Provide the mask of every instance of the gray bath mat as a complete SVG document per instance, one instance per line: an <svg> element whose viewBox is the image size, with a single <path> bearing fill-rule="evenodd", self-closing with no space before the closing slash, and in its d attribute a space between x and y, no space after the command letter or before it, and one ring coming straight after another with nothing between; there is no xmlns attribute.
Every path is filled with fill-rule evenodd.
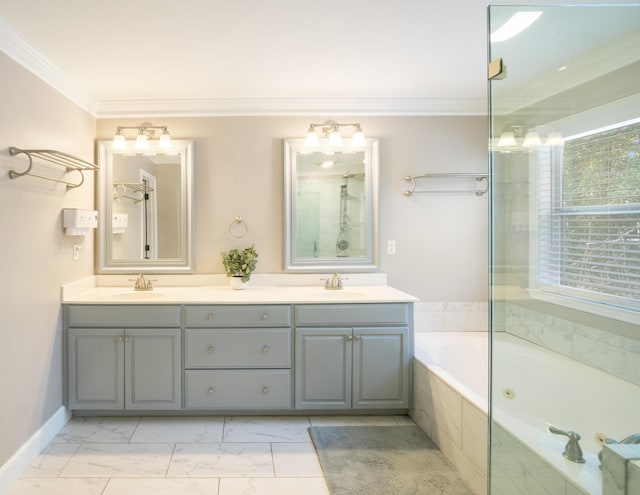
<svg viewBox="0 0 640 495"><path fill-rule="evenodd" d="M321 466L331 495L431 495L441 494L452 495L473 495L457 472L420 428L414 425L407 426L381 426L311 427L309 430L320 460Z"/></svg>

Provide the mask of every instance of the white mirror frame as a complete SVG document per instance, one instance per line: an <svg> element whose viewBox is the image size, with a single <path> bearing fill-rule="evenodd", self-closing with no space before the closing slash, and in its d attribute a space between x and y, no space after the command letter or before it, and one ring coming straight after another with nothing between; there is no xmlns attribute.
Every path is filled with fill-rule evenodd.
<svg viewBox="0 0 640 495"><path fill-rule="evenodd" d="M98 273L186 273L193 272L192 260L193 238L193 156L194 140L172 140L172 148L171 153L180 154L180 192L183 199L179 207L179 215L181 222L180 257L159 259L145 261L140 259L114 259L112 252L113 241L112 234L113 162L113 154L132 154L141 153L133 148L133 143L127 145L127 149L114 151L112 147L112 141L98 141L98 160L99 170L97 188L99 215L96 246L98 251L96 256ZM165 154L166 150L160 149L156 141L151 141L148 148L143 154Z"/></svg>
<svg viewBox="0 0 640 495"><path fill-rule="evenodd" d="M284 139L284 187L285 195L284 216L285 231L284 248L284 269L288 272L373 272L379 270L378 259L379 254L378 229L379 217L378 206L379 172L378 139L368 138L364 146L354 146L347 144L339 146L328 146L328 139L320 139L320 146L310 147L305 145L305 139L299 138ZM369 199L366 206L367 218L369 223L367 233L367 257L340 258L336 257L296 259L296 228L297 220L296 216L297 186L296 159L298 153L319 151L323 150L340 151L363 151L365 155L365 197Z"/></svg>

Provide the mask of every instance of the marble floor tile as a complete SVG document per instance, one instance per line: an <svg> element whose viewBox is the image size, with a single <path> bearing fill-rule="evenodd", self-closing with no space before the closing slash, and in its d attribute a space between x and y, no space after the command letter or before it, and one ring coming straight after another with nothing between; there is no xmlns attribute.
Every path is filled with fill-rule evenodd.
<svg viewBox="0 0 640 495"><path fill-rule="evenodd" d="M102 495L217 495L219 481L217 478L197 479L159 478L118 478L116 479L110 479Z"/></svg>
<svg viewBox="0 0 640 495"><path fill-rule="evenodd" d="M273 417L229 417L225 418L225 422L223 442L312 442L307 430L310 425L308 417L301 417L275 416Z"/></svg>
<svg viewBox="0 0 640 495"><path fill-rule="evenodd" d="M54 443L50 443L32 463L27 468L21 476L28 478L43 477L58 477L64 468L78 449L81 444Z"/></svg>
<svg viewBox="0 0 640 495"><path fill-rule="evenodd" d="M227 443L215 444L202 443L198 444L177 444L166 477L246 477L250 476L263 477L273 477L274 475L271 447L269 443Z"/></svg>
<svg viewBox="0 0 640 495"><path fill-rule="evenodd" d="M370 416L329 415L325 416L311 416L309 419L312 426L385 426L412 425L414 424L410 417L403 415L381 416L370 415Z"/></svg>
<svg viewBox="0 0 640 495"><path fill-rule="evenodd" d="M323 478L227 478L220 480L220 486L218 495L326 495L330 495Z"/></svg>
<svg viewBox="0 0 640 495"><path fill-rule="evenodd" d="M205 442L218 443L222 441L224 422L224 417L142 417L129 442L133 443L153 443L157 442L164 443L196 443Z"/></svg>
<svg viewBox="0 0 640 495"><path fill-rule="evenodd" d="M108 480L107 479L87 478L61 479L62 478L21 478L14 482L4 495L101 495Z"/></svg>
<svg viewBox="0 0 640 495"><path fill-rule="evenodd" d="M164 477L170 462L174 444L153 443L149 444L115 444L105 443L103 444L82 444L63 470L60 476L69 478L82 477Z"/></svg>
<svg viewBox="0 0 640 495"><path fill-rule="evenodd" d="M323 477L322 470L314 447L312 443L274 443L271 445L275 472L275 477Z"/></svg>
<svg viewBox="0 0 640 495"><path fill-rule="evenodd" d="M105 418L101 417L75 417L70 420L53 440L54 443L75 443L86 442L95 443L106 442L121 443L129 441L139 422L139 417L109 417Z"/></svg>

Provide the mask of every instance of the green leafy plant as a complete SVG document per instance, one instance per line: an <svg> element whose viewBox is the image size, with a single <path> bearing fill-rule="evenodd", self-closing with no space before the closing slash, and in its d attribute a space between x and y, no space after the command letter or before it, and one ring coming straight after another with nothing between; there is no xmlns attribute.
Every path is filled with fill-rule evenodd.
<svg viewBox="0 0 640 495"><path fill-rule="evenodd" d="M249 281L252 272L255 270L257 262L258 254L253 246L241 250L235 249L221 253L223 263L228 277L241 277L243 282Z"/></svg>

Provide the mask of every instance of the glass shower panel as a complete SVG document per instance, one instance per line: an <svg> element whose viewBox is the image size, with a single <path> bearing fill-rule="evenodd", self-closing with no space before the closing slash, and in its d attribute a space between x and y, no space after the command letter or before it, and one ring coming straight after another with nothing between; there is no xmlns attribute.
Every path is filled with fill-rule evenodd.
<svg viewBox="0 0 640 495"><path fill-rule="evenodd" d="M491 62L489 90L490 109L491 231L491 365L489 493L494 494L603 494L603 480L608 481L612 471L598 459L605 438L620 440L640 431L640 211L640 4L541 5L493 2L489 8L489 58Z"/></svg>

